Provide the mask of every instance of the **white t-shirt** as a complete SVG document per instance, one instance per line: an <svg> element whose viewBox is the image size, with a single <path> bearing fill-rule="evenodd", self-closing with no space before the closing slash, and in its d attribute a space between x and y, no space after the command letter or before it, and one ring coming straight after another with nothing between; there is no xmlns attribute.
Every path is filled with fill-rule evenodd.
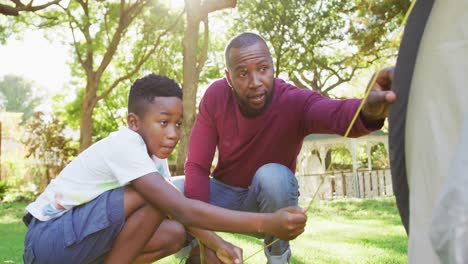
<svg viewBox="0 0 468 264"><path fill-rule="evenodd" d="M167 160L149 156L146 145L142 137L137 133L127 128L123 127L117 131L112 133L107 137L97 142L84 151L61 171L61 173L48 185L43 193L33 202L26 207L26 210L39 220L46 221L59 216L75 206L83 204L88 202L105 192L126 185L131 181L145 175L156 171L169 181L170 175Z"/></svg>

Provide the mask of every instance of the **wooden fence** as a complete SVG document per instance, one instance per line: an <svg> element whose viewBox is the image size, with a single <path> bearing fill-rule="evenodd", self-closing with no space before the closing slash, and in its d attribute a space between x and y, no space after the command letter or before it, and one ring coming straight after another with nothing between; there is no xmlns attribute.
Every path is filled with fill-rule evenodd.
<svg viewBox="0 0 468 264"><path fill-rule="evenodd" d="M350 171L343 171L320 174L302 175L297 175L300 193L300 200L309 201L320 186L316 197L317 201L321 199L330 200L338 198L367 198L393 195L390 169L383 169L381 170L364 170L358 171L356 175ZM320 184L323 177L323 184Z"/></svg>

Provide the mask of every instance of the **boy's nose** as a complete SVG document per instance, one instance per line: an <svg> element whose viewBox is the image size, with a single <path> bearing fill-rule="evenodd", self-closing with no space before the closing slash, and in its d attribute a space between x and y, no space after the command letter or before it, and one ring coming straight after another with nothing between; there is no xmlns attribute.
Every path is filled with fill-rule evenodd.
<svg viewBox="0 0 468 264"><path fill-rule="evenodd" d="M170 126L169 128L168 126L167 134L166 136L171 139L176 139L178 136L177 128L172 126Z"/></svg>

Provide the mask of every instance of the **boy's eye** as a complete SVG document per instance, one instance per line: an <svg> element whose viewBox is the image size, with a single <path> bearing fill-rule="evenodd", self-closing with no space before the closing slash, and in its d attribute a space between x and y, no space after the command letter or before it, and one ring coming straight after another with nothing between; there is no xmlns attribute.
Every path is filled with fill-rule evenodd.
<svg viewBox="0 0 468 264"><path fill-rule="evenodd" d="M160 121L160 124L164 126L168 124L168 121L164 120L165 121Z"/></svg>
<svg viewBox="0 0 468 264"><path fill-rule="evenodd" d="M178 127L181 127L182 126L182 122L180 122L176 123L177 128Z"/></svg>

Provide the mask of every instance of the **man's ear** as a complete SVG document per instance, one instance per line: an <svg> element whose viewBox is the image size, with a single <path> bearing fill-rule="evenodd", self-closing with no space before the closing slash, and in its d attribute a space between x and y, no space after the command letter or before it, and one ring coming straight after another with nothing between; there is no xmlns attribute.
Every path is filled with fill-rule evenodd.
<svg viewBox="0 0 468 264"><path fill-rule="evenodd" d="M129 113L127 117L127 124L128 128L129 128L134 131L138 131L139 125L139 118L136 114L132 113Z"/></svg>
<svg viewBox="0 0 468 264"><path fill-rule="evenodd" d="M225 76L230 87L232 88L232 84L228 69L225 69Z"/></svg>

